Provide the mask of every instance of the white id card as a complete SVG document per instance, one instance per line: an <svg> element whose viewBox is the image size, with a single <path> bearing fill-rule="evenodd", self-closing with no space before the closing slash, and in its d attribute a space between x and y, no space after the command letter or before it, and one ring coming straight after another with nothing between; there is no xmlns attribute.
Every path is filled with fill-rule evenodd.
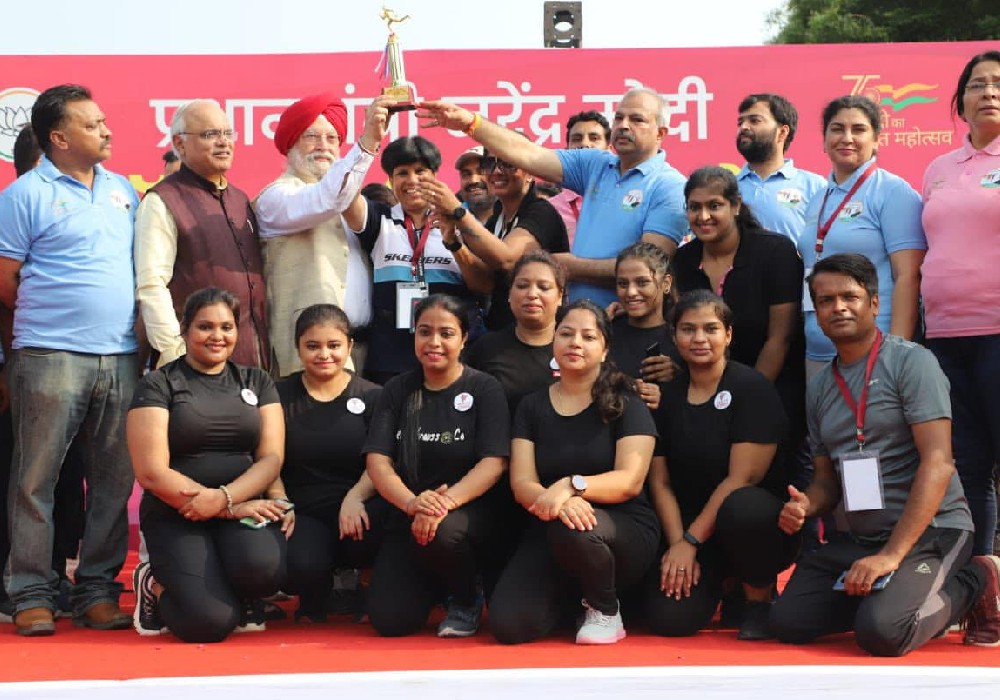
<svg viewBox="0 0 1000 700"><path fill-rule="evenodd" d="M803 283L802 310L804 312L814 311L815 309L809 289L808 278L812 271L812 267L805 270L805 275Z"/></svg>
<svg viewBox="0 0 1000 700"><path fill-rule="evenodd" d="M429 295L426 285L420 282L398 282L396 288L396 329L403 329L414 330L413 323L414 319L413 310L418 302Z"/></svg>
<svg viewBox="0 0 1000 700"><path fill-rule="evenodd" d="M842 484L844 510L848 512L868 510L880 510L885 508L878 453L874 451L858 451L844 454L839 458Z"/></svg>

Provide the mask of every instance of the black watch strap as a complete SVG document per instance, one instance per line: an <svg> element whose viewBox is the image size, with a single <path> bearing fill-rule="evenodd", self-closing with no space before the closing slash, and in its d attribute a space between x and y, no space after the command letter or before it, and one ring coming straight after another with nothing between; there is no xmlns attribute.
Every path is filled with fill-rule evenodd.
<svg viewBox="0 0 1000 700"><path fill-rule="evenodd" d="M462 219L469 211L465 208L460 206L447 214L447 218L454 221L458 221Z"/></svg>
<svg viewBox="0 0 1000 700"><path fill-rule="evenodd" d="M683 533L682 537L686 542L690 544L696 548L700 548L703 543L699 540L691 533L687 529Z"/></svg>
<svg viewBox="0 0 1000 700"><path fill-rule="evenodd" d="M461 238L457 238L453 243L443 242L444 247L450 252L454 253L461 249L463 245L463 242Z"/></svg>

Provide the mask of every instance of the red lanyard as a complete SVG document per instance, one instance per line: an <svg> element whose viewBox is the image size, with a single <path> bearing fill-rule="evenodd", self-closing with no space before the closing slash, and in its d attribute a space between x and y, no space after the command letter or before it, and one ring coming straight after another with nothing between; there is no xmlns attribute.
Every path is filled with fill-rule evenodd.
<svg viewBox="0 0 1000 700"><path fill-rule="evenodd" d="M882 331L877 330L876 338L870 350L866 366L864 383L861 393L859 403L855 401L839 369L837 359L833 361L831 367L839 389L849 408L856 414L856 440L860 450L865 446L864 424L867 406L868 392L872 374L883 339Z"/></svg>
<svg viewBox="0 0 1000 700"><path fill-rule="evenodd" d="M858 190L861 186L878 168L873 164L859 177L843 199L823 225L819 225L819 219L825 209L831 189L827 189L824 196L817 220L817 230L815 248L817 260L822 255L825 238L830 230L836 218L840 213L845 205Z"/></svg>
<svg viewBox="0 0 1000 700"><path fill-rule="evenodd" d="M411 218L408 214L404 214L404 222L412 249L411 264L411 273L418 281L422 281L423 273L422 257L429 237L431 228L426 216L419 240Z"/></svg>

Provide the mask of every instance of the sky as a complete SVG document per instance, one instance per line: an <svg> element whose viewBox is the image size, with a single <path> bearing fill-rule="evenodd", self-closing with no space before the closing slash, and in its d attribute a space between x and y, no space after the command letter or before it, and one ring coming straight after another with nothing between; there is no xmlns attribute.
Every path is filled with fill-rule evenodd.
<svg viewBox="0 0 1000 700"><path fill-rule="evenodd" d="M346 52L379 50L385 44L386 28L379 16L384 0L167 0L142 4L131 0L103 0L98 4L67 0L49 0L42 10L48 18L39 24L39 7L29 2L8 2L3 13L6 28L41 27L41 31L5 31L0 55L77 54L218 54ZM583 0L583 48L656 48L760 45L771 36L765 21L768 12L785 4L782 0ZM411 14L411 19L396 28L404 49L542 48L543 0L385 0L397 15Z"/></svg>

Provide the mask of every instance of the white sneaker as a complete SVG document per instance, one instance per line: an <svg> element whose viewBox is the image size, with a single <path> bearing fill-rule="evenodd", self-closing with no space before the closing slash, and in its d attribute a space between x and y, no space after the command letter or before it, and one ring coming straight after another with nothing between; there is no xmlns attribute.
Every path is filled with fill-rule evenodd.
<svg viewBox="0 0 1000 700"><path fill-rule="evenodd" d="M624 628L619 605L618 610L614 615L607 615L591 607L584 599L582 603L585 610L583 623L577 632L576 639L576 644L613 644L625 638L627 633Z"/></svg>

